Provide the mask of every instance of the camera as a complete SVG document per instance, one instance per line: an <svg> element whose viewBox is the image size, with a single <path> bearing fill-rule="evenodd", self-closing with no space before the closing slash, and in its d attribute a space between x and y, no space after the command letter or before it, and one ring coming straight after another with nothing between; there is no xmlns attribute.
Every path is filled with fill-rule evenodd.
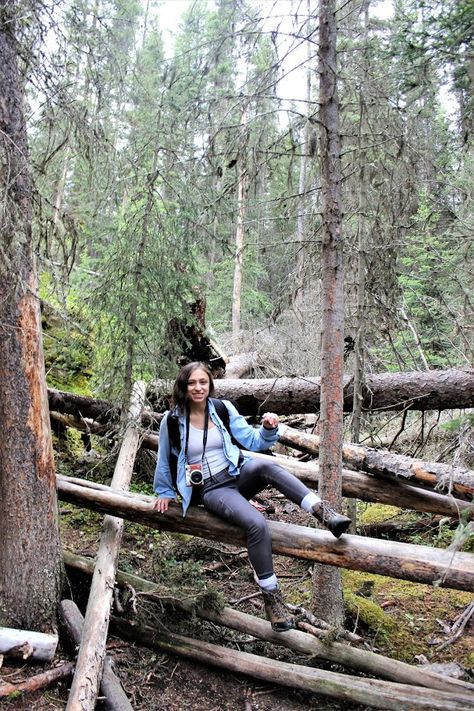
<svg viewBox="0 0 474 711"><path fill-rule="evenodd" d="M201 486L203 483L203 476L202 469L200 464L187 464L185 473L186 475L186 486Z"/></svg>

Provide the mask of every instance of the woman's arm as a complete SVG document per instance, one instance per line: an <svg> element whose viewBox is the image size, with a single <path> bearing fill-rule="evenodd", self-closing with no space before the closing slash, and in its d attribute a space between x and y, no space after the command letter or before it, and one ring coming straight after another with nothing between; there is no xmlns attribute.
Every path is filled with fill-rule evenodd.
<svg viewBox="0 0 474 711"><path fill-rule="evenodd" d="M259 428L255 428L249 425L245 419L237 410L233 404L228 401L224 401L229 413L229 422L232 433L235 439L245 448L252 451L259 451L267 449L275 444L278 440L278 416L273 413L265 413L262 418L262 424Z"/></svg>
<svg viewBox="0 0 474 711"><path fill-rule="evenodd" d="M153 487L155 493L163 503L167 499L165 510L167 510L169 501L176 498L176 494L174 490L170 466L171 446L168 430L168 415L166 415L161 422L159 436L159 446L157 462L154 478ZM160 509L155 503L155 508Z"/></svg>

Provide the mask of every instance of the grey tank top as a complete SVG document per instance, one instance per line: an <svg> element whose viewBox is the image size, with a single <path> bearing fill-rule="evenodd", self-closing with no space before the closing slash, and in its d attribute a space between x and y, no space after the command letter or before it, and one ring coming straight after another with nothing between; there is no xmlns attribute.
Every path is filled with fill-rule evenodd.
<svg viewBox="0 0 474 711"><path fill-rule="evenodd" d="M188 463L193 464L202 463L202 469L204 476L208 476L212 474L216 474L228 467L228 461L224 453L222 436L218 428L214 426L208 429L208 433L204 461L202 461L203 447L203 430L190 426L188 445Z"/></svg>

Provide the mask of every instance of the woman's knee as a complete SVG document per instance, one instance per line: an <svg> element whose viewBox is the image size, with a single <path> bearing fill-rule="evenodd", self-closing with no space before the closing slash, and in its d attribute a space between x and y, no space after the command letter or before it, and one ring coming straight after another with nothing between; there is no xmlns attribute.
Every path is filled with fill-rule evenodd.
<svg viewBox="0 0 474 711"><path fill-rule="evenodd" d="M266 520L260 513L258 517L254 517L248 522L247 527L247 532L250 537L254 540L261 540L269 536L268 524Z"/></svg>

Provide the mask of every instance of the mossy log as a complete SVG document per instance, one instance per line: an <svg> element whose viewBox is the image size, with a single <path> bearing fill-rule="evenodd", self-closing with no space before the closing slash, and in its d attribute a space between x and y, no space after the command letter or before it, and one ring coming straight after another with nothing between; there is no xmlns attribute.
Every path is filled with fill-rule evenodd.
<svg viewBox="0 0 474 711"><path fill-rule="evenodd" d="M388 711L404 709L435 711L464 711L474 708L474 694L433 690L425 687L408 685L373 679L368 679L275 660L174 634L159 633L150 626L139 625L114 617L112 621L114 633L130 641L205 664L248 675L270 683L311 692L320 695L366 705Z"/></svg>
<svg viewBox="0 0 474 711"><path fill-rule="evenodd" d="M278 554L353 569L429 584L470 591L474 591L474 555L467 553L458 553L422 546L345 534L338 541L327 531L278 522L268 521L274 552ZM67 477L57 477L58 496L62 500L97 511L118 516L161 530L167 530L240 545L245 542L244 533L238 528L214 516L200 507L191 507L183 518L181 505L172 503L166 513L161 514L154 510L152 497L123 492L114 492L108 486L92 487L85 480L83 485L68 481Z"/></svg>
<svg viewBox="0 0 474 711"><path fill-rule="evenodd" d="M230 607L225 607L219 611L209 610L194 602L179 600L173 597L164 597L160 594L156 583L119 570L117 574L117 584L124 586L129 585L134 591L156 595L161 605L192 615L195 614L201 618L275 644L283 646L303 654L337 663L347 668L397 682L447 691L467 693L474 691L474 685L427 671L420 667L416 667L364 649L358 649L339 642L323 642L311 635L297 630L291 630L284 634L273 631L268 621L236 610ZM94 568L94 560L65 551L64 556L66 567L91 576Z"/></svg>
<svg viewBox="0 0 474 711"><path fill-rule="evenodd" d="M388 475L412 481L416 484L429 486L438 490L459 496L472 498L474 494L474 471L461 467L440 463L435 463L413 458L388 451L350 443L344 443L342 451L343 462L353 469L384 476ZM299 431L280 423L279 430L279 442L305 452L315 455L319 454L320 440L318 436Z"/></svg>

